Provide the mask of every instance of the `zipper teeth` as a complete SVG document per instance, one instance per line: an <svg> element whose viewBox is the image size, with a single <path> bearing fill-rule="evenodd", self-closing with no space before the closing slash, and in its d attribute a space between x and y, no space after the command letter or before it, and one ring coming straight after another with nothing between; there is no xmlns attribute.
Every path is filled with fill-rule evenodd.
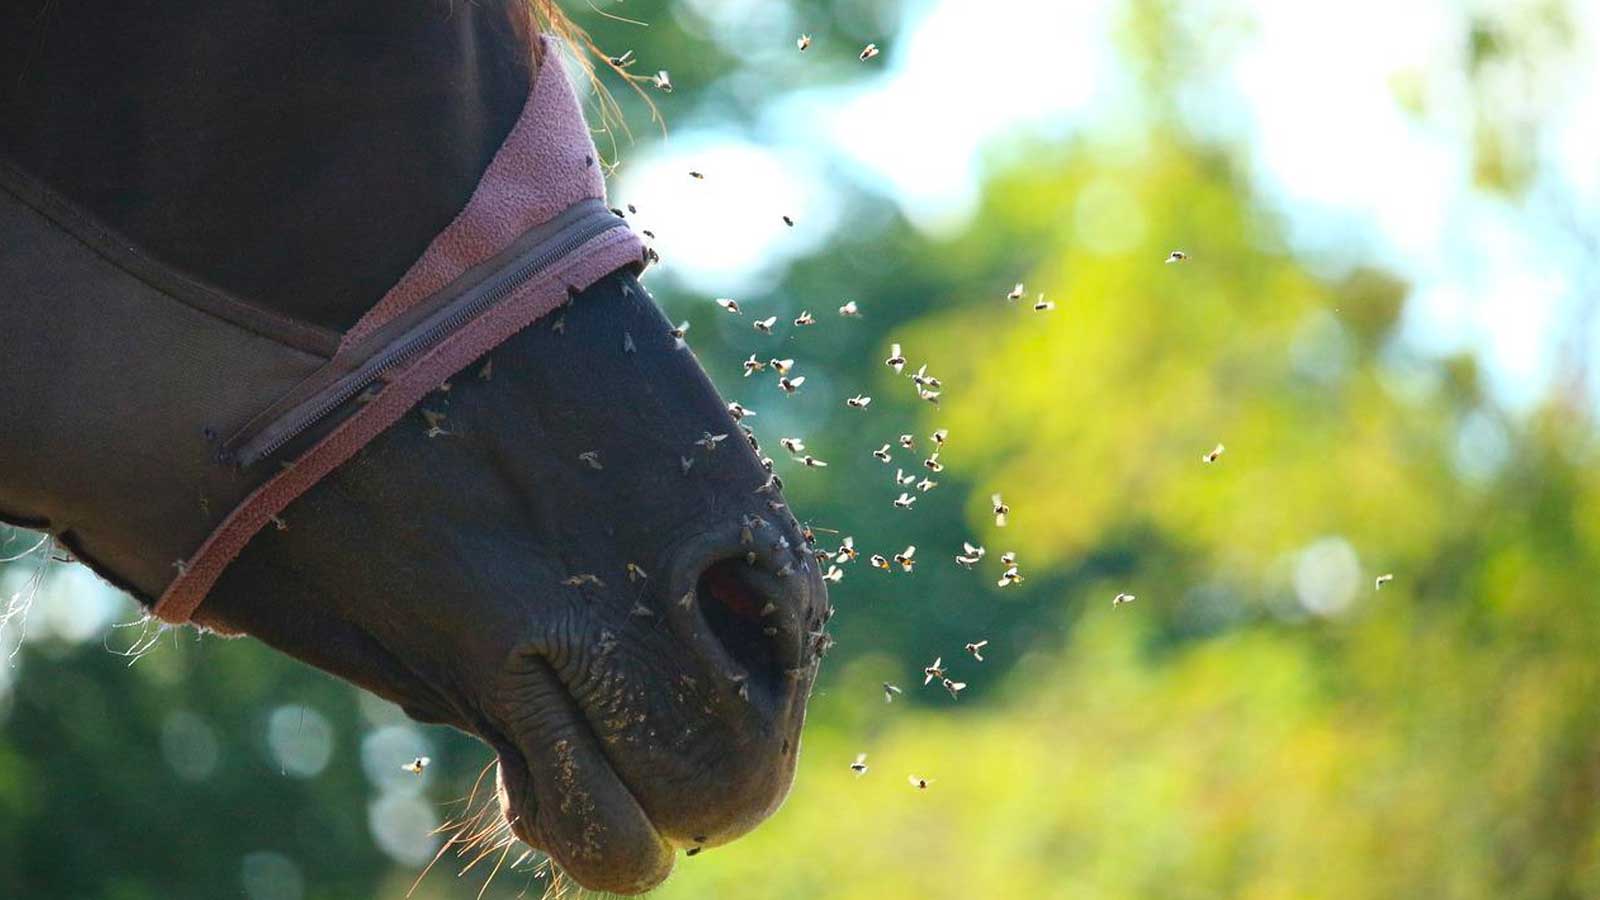
<svg viewBox="0 0 1600 900"><path fill-rule="evenodd" d="M247 444L238 451L238 465L248 466L273 453L314 425L390 371L412 360L489 307L500 302L558 259L600 234L623 226L621 220L608 210L594 214L594 219L573 225L573 232L554 245L540 250L537 254L497 280L492 288L438 321L367 363L360 377L352 380L303 413L291 413L297 420L293 426L265 444Z"/></svg>

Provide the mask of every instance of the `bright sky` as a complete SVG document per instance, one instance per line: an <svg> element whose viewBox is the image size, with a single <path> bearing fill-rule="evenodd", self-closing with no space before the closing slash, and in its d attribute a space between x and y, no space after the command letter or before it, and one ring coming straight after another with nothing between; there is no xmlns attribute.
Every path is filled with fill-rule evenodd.
<svg viewBox="0 0 1600 900"><path fill-rule="evenodd" d="M1184 96L1195 130L1245 145L1260 189L1284 213L1290 244L1330 272L1363 259L1378 261L1408 277L1416 288L1407 315L1407 339L1422 351L1478 350L1501 398L1517 406L1537 396L1547 380L1557 313L1580 292L1600 289L1585 277L1567 233L1551 233L1551 216L1536 204L1515 205L1472 189L1467 155L1474 114L1457 77L1464 48L1459 4L1438 0L1362 0L1334 5L1268 0L1214 0L1182 7L1214 45L1217 75ZM980 13L972 0L929 0L906 7L911 27L874 62L875 74L844 86L798 91L777 102L750 133L735 133L678 123L669 141L631 164L614 191L640 206L667 262L666 273L694 291L723 296L770 287L788 261L813 250L838 223L840 179L865 182L888 195L920 229L941 233L962 228L973 211L983 153L1022 133L1064 134L1113 121L1128 99L1109 36L1119 4L1109 0L985 0ZM1579 221L1600 222L1600 8L1575 3L1574 66L1554 101L1553 127L1539 151L1556 182L1542 192L1569 202ZM717 4L718 38L751 53L791 53L801 25L769 4L733 0ZM1421 84L1428 111L1421 120L1401 108L1394 85L1407 76ZM691 182L691 167L713 173L706 182ZM1497 3L1497 12L1511 16L1522 3Z"/></svg>

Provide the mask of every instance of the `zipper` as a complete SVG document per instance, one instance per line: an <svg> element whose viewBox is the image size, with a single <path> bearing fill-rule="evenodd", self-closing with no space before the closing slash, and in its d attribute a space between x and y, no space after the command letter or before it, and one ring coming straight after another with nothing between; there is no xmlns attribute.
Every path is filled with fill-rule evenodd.
<svg viewBox="0 0 1600 900"><path fill-rule="evenodd" d="M375 349L359 349L329 362L295 390L244 425L222 448L219 459L243 468L266 458L338 410L350 400L433 348L468 322L497 305L591 239L627 225L598 200L585 200L569 208L550 222L530 230L489 265L492 273L462 289L452 285L389 324L365 342Z"/></svg>

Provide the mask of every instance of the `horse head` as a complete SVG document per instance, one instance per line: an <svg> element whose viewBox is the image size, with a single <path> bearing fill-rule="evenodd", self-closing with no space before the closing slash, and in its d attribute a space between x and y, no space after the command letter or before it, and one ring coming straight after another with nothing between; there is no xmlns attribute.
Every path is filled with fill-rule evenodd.
<svg viewBox="0 0 1600 900"><path fill-rule="evenodd" d="M416 1L285 16L255 4L218 4L197 29L192 4L138 4L96 30L16 10L1 33L28 51L0 57L0 289L9 304L0 399L0 519L50 530L61 544L165 618L251 636L397 703L415 718L472 732L494 749L506 826L588 887L630 893L654 886L670 871L675 853L729 842L771 814L788 791L829 607L815 557L758 452L637 278L644 247L606 208L594 146L560 64L526 65L527 48L507 40L504 10ZM388 85L388 91L336 89L353 83ZM260 72L282 84L261 92Z"/></svg>
<svg viewBox="0 0 1600 900"><path fill-rule="evenodd" d="M580 294L560 316L522 332L423 402L420 412L395 425L283 513L284 529L263 529L221 579L204 604L209 621L243 632L382 695L422 721L447 723L477 735L497 752L504 812L515 835L547 852L583 885L623 892L652 887L670 870L674 848L714 847L747 831L776 809L790 782L827 603L814 558L748 441L646 292L630 277L617 275Z"/></svg>

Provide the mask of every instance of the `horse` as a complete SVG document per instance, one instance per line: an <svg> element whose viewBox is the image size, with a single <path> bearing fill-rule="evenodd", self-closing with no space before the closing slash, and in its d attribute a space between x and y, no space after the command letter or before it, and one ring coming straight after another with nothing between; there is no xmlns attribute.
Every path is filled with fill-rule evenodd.
<svg viewBox="0 0 1600 900"><path fill-rule="evenodd" d="M365 0L316 8L254 0L216 2L31 0L0 9L0 297L8 316L0 344L0 519L37 529L165 620L253 638L397 704L415 720L463 729L494 750L499 800L511 831L588 888L635 894L664 880L677 855L733 841L773 813L789 790L830 609L815 553L758 451L639 280L649 252L605 202L601 168L554 38L539 34L559 14L542 1Z"/></svg>

